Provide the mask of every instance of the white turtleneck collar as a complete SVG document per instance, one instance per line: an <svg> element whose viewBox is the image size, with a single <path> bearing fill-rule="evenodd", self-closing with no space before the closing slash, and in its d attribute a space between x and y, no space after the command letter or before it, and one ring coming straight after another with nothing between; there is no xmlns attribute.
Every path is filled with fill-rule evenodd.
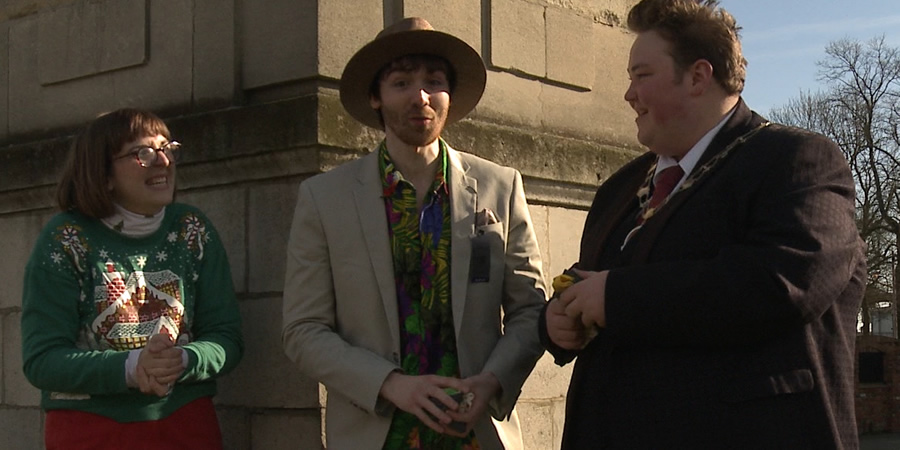
<svg viewBox="0 0 900 450"><path fill-rule="evenodd" d="M165 207L152 216L147 216L129 211L122 207L118 204L114 203L115 212L110 216L102 219L102 222L111 229L129 237L139 238L148 236L158 230L162 223L165 213Z"/></svg>

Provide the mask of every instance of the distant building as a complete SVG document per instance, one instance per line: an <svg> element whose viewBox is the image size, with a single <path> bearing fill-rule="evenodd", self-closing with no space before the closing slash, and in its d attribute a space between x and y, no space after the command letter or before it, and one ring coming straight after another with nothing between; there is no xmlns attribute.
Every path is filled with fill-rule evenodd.
<svg viewBox="0 0 900 450"><path fill-rule="evenodd" d="M863 308L861 308L857 340L857 368L856 401L857 423L860 433L900 432L900 343L896 336L894 316L895 312L893 294L870 286L867 290Z"/></svg>

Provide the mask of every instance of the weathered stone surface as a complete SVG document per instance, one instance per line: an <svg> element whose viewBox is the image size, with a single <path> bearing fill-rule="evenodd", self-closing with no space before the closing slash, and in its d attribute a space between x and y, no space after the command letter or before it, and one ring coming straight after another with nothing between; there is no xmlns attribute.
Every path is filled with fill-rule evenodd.
<svg viewBox="0 0 900 450"><path fill-rule="evenodd" d="M287 242L293 217L299 183L298 179L254 186L250 193L250 199L248 208L249 226L249 288L249 292L278 292L283 291Z"/></svg>
<svg viewBox="0 0 900 450"><path fill-rule="evenodd" d="M535 185L544 180L553 185L576 188L584 191L584 195L579 194L576 201L566 202L564 198L557 199L564 204L582 204L585 199L592 199L596 185L624 163L634 158L638 152L603 146L592 141L533 131L525 133L516 127L464 120L450 126L444 134L449 143L456 148L476 154L498 163L516 168L524 175L526 184L535 181Z"/></svg>
<svg viewBox="0 0 900 450"><path fill-rule="evenodd" d="M340 147L365 151L372 149L383 139L383 132L363 125L351 117L342 106L337 91L325 91L320 94L318 101L318 142L323 145Z"/></svg>
<svg viewBox="0 0 900 450"><path fill-rule="evenodd" d="M549 208L549 239L552 244L549 250L550 254L550 264L544 266L550 279L560 274L578 260L581 234L587 214L587 211L564 208Z"/></svg>
<svg viewBox="0 0 900 450"><path fill-rule="evenodd" d="M530 204L529 209L541 252L543 269L549 291L547 292L548 296L552 294L551 284L553 278L578 260L581 232L587 212L583 210L550 206Z"/></svg>
<svg viewBox="0 0 900 450"><path fill-rule="evenodd" d="M321 425L319 409L299 411L291 410L270 410L252 415L251 419L252 435L251 448L269 450L322 449Z"/></svg>
<svg viewBox="0 0 900 450"><path fill-rule="evenodd" d="M247 235L245 223L247 198L246 189L240 185L211 191L190 191L178 194L177 201L191 204L201 209L212 222L218 233L228 256L235 291L241 293L247 291L247 270L246 249Z"/></svg>
<svg viewBox="0 0 900 450"><path fill-rule="evenodd" d="M3 142L8 137L9 131L8 108L9 108L7 87L9 86L9 57L0 58L0 142ZM8 41L9 29L8 22L0 21L0 55L9 55Z"/></svg>
<svg viewBox="0 0 900 450"><path fill-rule="evenodd" d="M0 405L6 404L5 394L6 386L4 381L5 375L4 366L5 368L4 359L0 354ZM3 331L6 313L0 313L0 351L3 351L4 347L4 331ZM2 430L0 430L0 436L2 436Z"/></svg>
<svg viewBox="0 0 900 450"><path fill-rule="evenodd" d="M9 71L6 91L10 93L8 100L8 122L11 128L16 120L10 110L28 106L25 101L30 97L35 97L40 88L37 75L38 33L38 20L33 16L15 21L9 23L8 34L8 65ZM24 120L25 116L19 120Z"/></svg>
<svg viewBox="0 0 900 450"><path fill-rule="evenodd" d="M193 44L195 31L193 21L194 0L150 0L150 43L149 58L145 64L134 70L125 70L112 73L112 91L106 92L104 96L109 97L109 110L124 106L137 106L160 112L172 110L184 111L191 104L193 83ZM88 111L92 117L99 111Z"/></svg>
<svg viewBox="0 0 900 450"><path fill-rule="evenodd" d="M513 74L504 72L488 71L487 86L481 100L475 110L467 116L472 119L481 119L512 124L531 129L540 129L543 123L544 107L541 97L542 93L542 83L525 79Z"/></svg>
<svg viewBox="0 0 900 450"><path fill-rule="evenodd" d="M525 448L548 450L560 447L553 445L555 425L548 420L552 417L553 405L552 401L548 400L527 399L518 401L516 408L520 423Z"/></svg>
<svg viewBox="0 0 900 450"><path fill-rule="evenodd" d="M44 449L41 410L34 408L28 408L24 409L14 408L12 409L0 409L0 441L5 449L28 450L39 450Z"/></svg>
<svg viewBox="0 0 900 450"><path fill-rule="evenodd" d="M282 101L211 112L199 115L164 117L175 138L189 147L184 153L183 166L196 162L207 162L246 157L257 157L261 154L294 149L315 144L317 139L316 118L317 99L313 96L303 96ZM232 179L247 179L239 174L227 174Z"/></svg>
<svg viewBox="0 0 900 450"><path fill-rule="evenodd" d="M551 262L550 260L549 219L549 207L544 205L529 204L529 211L534 229L539 248L541 252L541 257L545 282L548 288L547 296L551 295L550 286L552 278L547 270Z"/></svg>
<svg viewBox="0 0 900 450"><path fill-rule="evenodd" d="M148 57L146 40L148 23L146 0L107 0L98 2L82 2L40 13L38 20L38 62L40 83L45 85L143 64Z"/></svg>
<svg viewBox="0 0 900 450"><path fill-rule="evenodd" d="M241 86L246 90L315 76L317 72L317 46L309 43L317 43L317 0L266 0L268 1L239 2L238 19L241 23L238 39L241 57Z"/></svg>
<svg viewBox="0 0 900 450"><path fill-rule="evenodd" d="M243 359L235 370L221 379L217 403L223 405L262 408L311 408L315 409L319 408L318 384L301 375L284 353L281 341L282 305L280 296L272 298L241 300L241 309L245 350Z"/></svg>
<svg viewBox="0 0 900 450"><path fill-rule="evenodd" d="M251 436L250 413L247 409L217 406L216 410L219 423L222 434L224 450L245 450L251 448Z"/></svg>
<svg viewBox="0 0 900 450"><path fill-rule="evenodd" d="M195 0L193 46L193 96L194 104L200 107L226 106L232 101L238 87L236 77L237 71L235 39L235 0Z"/></svg>
<svg viewBox="0 0 900 450"><path fill-rule="evenodd" d="M192 0L159 0L150 2L149 56L145 64L125 69L48 85L41 85L39 56L40 17L47 12L13 21L10 26L9 41L10 56L9 95L9 134L34 133L39 131L83 124L101 112L128 105L157 110L174 109L190 105L192 92Z"/></svg>
<svg viewBox="0 0 900 450"><path fill-rule="evenodd" d="M340 79L344 67L355 52L373 39L384 26L383 5L382 0L318 0L318 74L324 76L336 79Z"/></svg>
<svg viewBox="0 0 900 450"><path fill-rule="evenodd" d="M410 17L415 16L425 18L436 30L451 34L467 43L483 55L482 42L482 35L481 31L483 26L481 0L455 0L451 2L436 2L432 0L403 0L403 16Z"/></svg>
<svg viewBox="0 0 900 450"><path fill-rule="evenodd" d="M564 398L566 394L573 367L572 363L563 367L558 366L553 362L553 358L549 353L545 353L538 362L536 366L523 387L521 398L528 399L545 399Z"/></svg>
<svg viewBox="0 0 900 450"><path fill-rule="evenodd" d="M494 66L507 70L524 73L539 77L546 77L546 38L544 18L545 7L521 0L491 0L490 63Z"/></svg>
<svg viewBox="0 0 900 450"><path fill-rule="evenodd" d="M78 2L79 0L4 0L0 5L0 21L19 18L30 15L34 15L42 9L49 9L63 6Z"/></svg>
<svg viewBox="0 0 900 450"><path fill-rule="evenodd" d="M63 168L69 153L71 141L67 136L59 138L0 148L0 192L13 191L36 186L55 186L59 173Z"/></svg>
<svg viewBox="0 0 900 450"><path fill-rule="evenodd" d="M628 85L626 69L632 37L620 30L601 25L594 25L594 46L604 50L595 54L594 75L591 92L577 92L570 89L544 85L541 98L544 105L544 127L559 132L581 136L602 143L634 148L638 148L634 119L635 115L623 97Z"/></svg>
<svg viewBox="0 0 900 450"><path fill-rule="evenodd" d="M548 79L591 90L595 77L593 22L591 18L578 15L570 10L554 8L546 8L546 44L547 70L546 75Z"/></svg>
<svg viewBox="0 0 900 450"><path fill-rule="evenodd" d="M554 437L553 444L551 448L556 449L561 448L562 437L563 433L565 420L566 402L566 398L559 398L551 400L552 408L552 416L548 418L553 428L553 433Z"/></svg>
<svg viewBox="0 0 900 450"><path fill-rule="evenodd" d="M99 112L109 108L111 97L108 93L113 90L112 77L110 73L42 87L39 81L38 48L38 20L36 15L10 22L9 37L9 80L8 117L10 134L27 133L86 121Z"/></svg>
<svg viewBox="0 0 900 450"><path fill-rule="evenodd" d="M547 4L558 7L569 9L577 13L591 18L595 23L618 27L624 25L626 21L628 11L637 2L634 0L545 0Z"/></svg>
<svg viewBox="0 0 900 450"><path fill-rule="evenodd" d="M20 325L21 313L16 312L2 316L3 324L2 328L3 336L2 344L3 376L4 403L9 405L38 407L40 403L40 391L29 383L23 374L23 360L21 348L21 329Z"/></svg>
<svg viewBox="0 0 900 450"><path fill-rule="evenodd" d="M18 215L16 216L0 216L0 244L4 257L0 259L0 287L0 310L21 307L23 279L26 265L37 237L44 224L44 215Z"/></svg>

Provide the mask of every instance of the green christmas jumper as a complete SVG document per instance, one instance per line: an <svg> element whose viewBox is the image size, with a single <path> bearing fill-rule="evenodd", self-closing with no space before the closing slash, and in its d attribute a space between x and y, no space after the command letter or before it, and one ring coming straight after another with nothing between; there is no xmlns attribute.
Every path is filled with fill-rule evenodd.
<svg viewBox="0 0 900 450"><path fill-rule="evenodd" d="M207 218L196 208L178 203L168 205L160 228L150 235L142 238L127 237L109 228L101 222L76 212L61 213L52 218L40 234L25 270L21 329L25 375L31 383L42 390L42 409L70 409L94 413L122 422L148 421L163 418L195 399L216 394L215 378L235 367L243 353L239 313L226 254L217 232ZM169 395L161 398L143 393L126 385L125 362L130 350L142 348L151 335L169 333L188 354L187 367Z"/></svg>

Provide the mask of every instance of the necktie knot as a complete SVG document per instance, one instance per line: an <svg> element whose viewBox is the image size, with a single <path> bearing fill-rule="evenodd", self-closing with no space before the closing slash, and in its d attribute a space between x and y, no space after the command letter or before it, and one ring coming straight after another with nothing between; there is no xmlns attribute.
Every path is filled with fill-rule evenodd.
<svg viewBox="0 0 900 450"><path fill-rule="evenodd" d="M660 206L671 193L684 175L684 170L678 165L674 165L659 172L655 178L651 197L636 219L637 226L626 236L625 241L622 245L623 249L634 233L638 230L647 219L655 214L655 209Z"/></svg>
<svg viewBox="0 0 900 450"><path fill-rule="evenodd" d="M663 170L656 176L651 197L646 207L636 221L640 226L644 221L655 213L655 209L661 205L672 191L684 175L684 170L678 165L674 165Z"/></svg>
<svg viewBox="0 0 900 450"><path fill-rule="evenodd" d="M684 171L679 165L675 165L662 170L657 176L654 183L653 193L649 202L648 208L655 208L661 204L672 191L684 175Z"/></svg>

